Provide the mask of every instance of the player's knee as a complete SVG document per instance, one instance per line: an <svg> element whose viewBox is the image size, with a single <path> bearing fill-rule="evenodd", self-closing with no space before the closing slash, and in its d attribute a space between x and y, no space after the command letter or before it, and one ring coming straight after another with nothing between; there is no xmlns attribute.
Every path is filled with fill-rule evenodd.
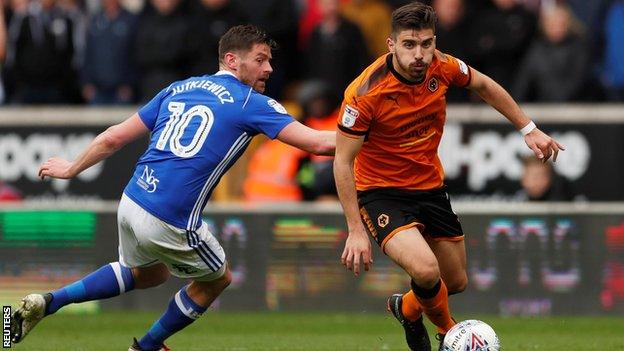
<svg viewBox="0 0 624 351"><path fill-rule="evenodd" d="M464 273L454 278L449 280L448 283L445 279L445 283L447 286L448 291L449 295L456 294L463 292L466 288L468 283L468 279L466 274Z"/></svg>
<svg viewBox="0 0 624 351"><path fill-rule="evenodd" d="M220 285L222 288L222 290L224 290L231 284L232 280L232 275L230 270L228 269L226 269L223 276L221 277L220 281Z"/></svg>
<svg viewBox="0 0 624 351"><path fill-rule="evenodd" d="M438 265L436 261L432 259L432 261L415 265L411 270L411 275L414 280L419 286L428 288L433 286L439 281L440 277L440 270Z"/></svg>
<svg viewBox="0 0 624 351"><path fill-rule="evenodd" d="M140 289L145 289L157 286L162 284L169 279L170 273L164 265L159 265L145 268L134 268L132 272L133 274L135 284L135 288Z"/></svg>

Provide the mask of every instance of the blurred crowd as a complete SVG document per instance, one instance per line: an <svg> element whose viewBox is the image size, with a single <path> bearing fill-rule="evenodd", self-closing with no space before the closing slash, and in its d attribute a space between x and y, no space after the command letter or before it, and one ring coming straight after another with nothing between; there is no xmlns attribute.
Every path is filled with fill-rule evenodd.
<svg viewBox="0 0 624 351"><path fill-rule="evenodd" d="M278 99L295 100L308 81L325 83L338 96L352 79L375 58L385 53L391 10L407 2L399 0L23 0L1 0L4 11L0 11L0 58L2 62L1 101L5 104L134 104L144 102L169 83L193 75L211 74L218 69L217 51L219 38L230 26L251 22L267 30L281 47L274 54L274 71L266 94ZM624 0L435 0L427 1L438 13L437 45L440 50L458 57L498 81L521 102L624 101ZM464 90L457 89L449 93L449 102L468 102L477 100Z"/></svg>

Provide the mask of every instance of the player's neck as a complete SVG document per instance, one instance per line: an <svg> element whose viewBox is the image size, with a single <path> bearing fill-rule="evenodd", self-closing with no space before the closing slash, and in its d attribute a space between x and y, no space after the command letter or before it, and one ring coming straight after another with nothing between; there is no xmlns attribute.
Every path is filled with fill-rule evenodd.
<svg viewBox="0 0 624 351"><path fill-rule="evenodd" d="M222 66L220 66L219 69L219 71L214 74L219 75L230 75L240 80L240 78L235 74L237 73L233 71Z"/></svg>

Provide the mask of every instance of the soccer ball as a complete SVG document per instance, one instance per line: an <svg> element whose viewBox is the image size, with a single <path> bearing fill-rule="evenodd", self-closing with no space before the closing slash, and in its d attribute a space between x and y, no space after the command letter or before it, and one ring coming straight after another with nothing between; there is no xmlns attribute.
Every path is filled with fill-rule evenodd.
<svg viewBox="0 0 624 351"><path fill-rule="evenodd" d="M493 329L487 324L478 320L465 320L457 324L446 333L441 351L500 351L500 346L499 340Z"/></svg>

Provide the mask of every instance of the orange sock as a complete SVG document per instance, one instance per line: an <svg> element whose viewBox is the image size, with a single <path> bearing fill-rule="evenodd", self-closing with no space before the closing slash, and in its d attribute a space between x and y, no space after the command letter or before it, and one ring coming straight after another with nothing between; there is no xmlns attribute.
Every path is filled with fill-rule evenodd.
<svg viewBox="0 0 624 351"><path fill-rule="evenodd" d="M421 316L423 311L422 307L417 298L414 292L411 290L403 295L402 302L402 308L401 306L402 313L407 320L413 321L417 320Z"/></svg>
<svg viewBox="0 0 624 351"><path fill-rule="evenodd" d="M424 312L433 324L437 326L439 333L445 334L450 328L456 324L450 314L448 299L448 291L446 285L441 280L440 289L434 297L426 299L421 298L416 296L421 305Z"/></svg>

